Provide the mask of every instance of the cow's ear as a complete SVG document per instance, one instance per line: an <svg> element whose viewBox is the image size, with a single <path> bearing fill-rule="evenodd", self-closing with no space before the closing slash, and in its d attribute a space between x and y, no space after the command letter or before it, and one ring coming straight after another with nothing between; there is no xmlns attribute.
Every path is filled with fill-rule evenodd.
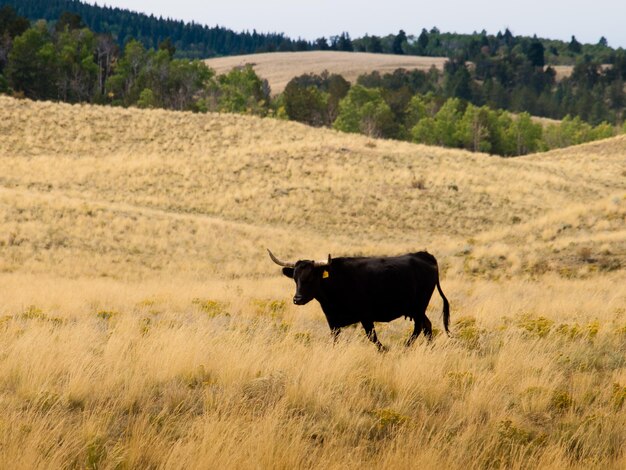
<svg viewBox="0 0 626 470"><path fill-rule="evenodd" d="M286 267L285 266L282 270L283 275L285 275L285 276L293 279L294 273L294 268Z"/></svg>

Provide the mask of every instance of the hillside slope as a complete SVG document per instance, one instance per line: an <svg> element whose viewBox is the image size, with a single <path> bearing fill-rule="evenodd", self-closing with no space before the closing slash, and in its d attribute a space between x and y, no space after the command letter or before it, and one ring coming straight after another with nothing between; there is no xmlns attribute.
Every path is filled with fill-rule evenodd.
<svg viewBox="0 0 626 470"><path fill-rule="evenodd" d="M301 75L311 73L321 74L325 69L332 73L340 74L347 80L354 83L359 75L371 72L375 70L384 73L393 72L397 68L427 70L434 66L441 70L448 59L444 57L427 57L334 51L306 51L302 52L286 52L251 54L247 55L216 58L204 60L208 66L215 70L219 74L226 73L233 68L250 64L259 76L267 80L274 95L281 93L292 78Z"/></svg>
<svg viewBox="0 0 626 470"><path fill-rule="evenodd" d="M165 270L183 265L192 271L213 267L208 271L241 276L240 262L252 258L247 274L267 272L258 256L269 245L285 256L323 256L326 251L346 253L388 253L425 248L447 255L466 253L447 262L465 270L473 255L466 248L482 241L490 252L497 242L496 255L504 271L529 268L532 257L554 248L547 242L529 245L520 235L559 231L573 208L589 207L598 214L577 244L589 242L589 250L601 249L622 264L624 257L623 223L626 181L623 177L626 143L624 137L526 158L506 159L448 149L372 139L275 120L233 115L180 113L44 103L0 98L0 153L3 168L0 177L1 222L6 254L2 269L60 269L92 272L95 260L110 273L156 269ZM63 267L71 251L79 249L86 264ZM593 239L602 230L602 243Z"/></svg>
<svg viewBox="0 0 626 470"><path fill-rule="evenodd" d="M350 82L355 83L357 78L363 74L377 71L383 74L392 72L399 68L427 71L433 66L442 72L448 57L434 57L337 51L303 51L301 52L279 52L250 54L206 59L205 63L219 74L228 73L232 68L252 65L257 74L268 81L273 95L277 95L282 92L289 81L296 76L312 73L319 74L326 70L332 73L340 74ZM552 66L556 72L556 79L560 80L571 75L574 66L564 65Z"/></svg>

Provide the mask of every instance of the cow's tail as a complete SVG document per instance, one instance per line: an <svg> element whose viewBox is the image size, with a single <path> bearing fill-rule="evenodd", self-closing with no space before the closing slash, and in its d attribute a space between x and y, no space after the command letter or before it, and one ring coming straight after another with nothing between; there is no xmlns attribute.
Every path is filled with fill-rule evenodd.
<svg viewBox="0 0 626 470"><path fill-rule="evenodd" d="M439 279L437 276L437 282L436 286L439 293L443 300L444 305L443 306L443 321L445 330L448 336L450 336L449 325L450 314L450 310L449 303L442 290L439 283Z"/></svg>

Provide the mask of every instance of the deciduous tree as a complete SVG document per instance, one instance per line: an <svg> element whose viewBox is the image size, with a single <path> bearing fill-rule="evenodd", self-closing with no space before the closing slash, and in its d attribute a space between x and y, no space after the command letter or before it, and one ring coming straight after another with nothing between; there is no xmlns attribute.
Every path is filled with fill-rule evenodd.
<svg viewBox="0 0 626 470"><path fill-rule="evenodd" d="M391 110L384 100L380 89L369 89L359 85L354 85L343 100L339 104L339 114L333 125L333 128L346 132L362 133L374 137L391 137L397 130L397 125L394 121Z"/></svg>
<svg viewBox="0 0 626 470"><path fill-rule="evenodd" d="M15 38L12 49L8 56L8 61L6 73L10 84L13 89L22 93L26 96L33 99L58 99L57 85L58 69L58 55L45 22L40 20L34 27L28 29L21 35Z"/></svg>

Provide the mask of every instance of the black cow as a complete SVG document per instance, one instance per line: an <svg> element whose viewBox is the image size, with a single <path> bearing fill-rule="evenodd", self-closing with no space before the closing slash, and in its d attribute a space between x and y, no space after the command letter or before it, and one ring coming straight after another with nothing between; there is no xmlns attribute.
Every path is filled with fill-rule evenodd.
<svg viewBox="0 0 626 470"><path fill-rule="evenodd" d="M413 332L407 342L409 347L423 330L428 339L432 339L432 324L426 316L426 309L436 286L443 300L443 321L445 330L449 335L449 303L440 287L437 261L434 256L426 252L417 252L395 257L354 257L333 258L329 255L328 260L321 262L302 260L292 263L280 261L268 250L271 259L277 264L283 267L282 271L284 275L294 280L296 284L296 292L292 302L297 305L303 305L314 299L319 302L326 317L332 333L336 339L341 327L357 323L361 323L369 339L381 350L387 350L377 338L373 322L387 322L403 316L413 319L415 324Z"/></svg>

